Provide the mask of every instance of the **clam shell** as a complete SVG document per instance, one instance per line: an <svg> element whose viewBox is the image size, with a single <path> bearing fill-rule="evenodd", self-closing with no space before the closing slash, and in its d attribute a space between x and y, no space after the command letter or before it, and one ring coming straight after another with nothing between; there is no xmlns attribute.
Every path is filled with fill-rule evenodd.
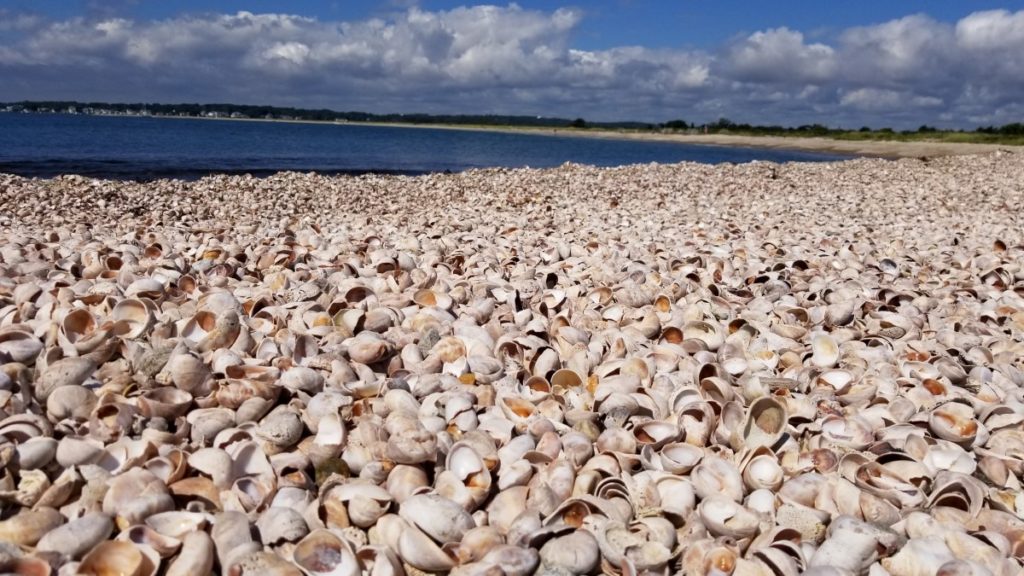
<svg viewBox="0 0 1024 576"><path fill-rule="evenodd" d="M119 574L134 576L147 576L155 574L157 568L147 556L141 552L139 548L130 542L118 541L107 541L99 544L88 554L84 557L78 569L79 573L92 575Z"/></svg>
<svg viewBox="0 0 1024 576"><path fill-rule="evenodd" d="M315 530L300 541L295 547L293 554L293 561L308 574L327 574L337 576L355 576L361 573L361 566L355 552L347 541L326 530Z"/></svg>

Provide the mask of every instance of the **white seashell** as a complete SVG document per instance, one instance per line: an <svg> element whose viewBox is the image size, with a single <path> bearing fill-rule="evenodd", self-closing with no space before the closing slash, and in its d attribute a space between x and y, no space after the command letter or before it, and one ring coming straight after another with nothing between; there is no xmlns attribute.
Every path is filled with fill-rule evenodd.
<svg viewBox="0 0 1024 576"><path fill-rule="evenodd" d="M183 534L181 550L178 556L168 567L166 576L187 576L197 574L205 574L211 572L215 558L214 543L211 537L204 531L193 531Z"/></svg>
<svg viewBox="0 0 1024 576"><path fill-rule="evenodd" d="M752 536L756 533L759 525L759 520L757 516L740 504L730 499L719 496L711 496L702 500L697 507L697 511L706 528L713 536L724 536L740 539Z"/></svg>
<svg viewBox="0 0 1024 576"><path fill-rule="evenodd" d="M820 334L812 338L811 345L812 356L811 361L814 366L821 368L831 368L837 364L840 356L839 347L835 340L830 336L826 334Z"/></svg>

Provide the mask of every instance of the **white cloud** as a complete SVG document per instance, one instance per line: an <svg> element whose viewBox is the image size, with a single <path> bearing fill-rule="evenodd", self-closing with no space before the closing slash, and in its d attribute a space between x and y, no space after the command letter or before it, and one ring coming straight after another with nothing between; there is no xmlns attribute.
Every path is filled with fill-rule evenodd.
<svg viewBox="0 0 1024 576"><path fill-rule="evenodd" d="M956 62L956 47L952 27L919 14L872 26L851 28L842 34L840 41L840 49L845 78L850 81L878 85L897 86L929 79L950 79L949 70Z"/></svg>
<svg viewBox="0 0 1024 576"><path fill-rule="evenodd" d="M709 120L723 114L737 121L792 124L933 123L968 124L982 118L991 123L1019 121L1024 83L1024 13L999 10L974 13L955 23L944 23L922 14L839 32L832 41L809 42L802 32L784 27L750 33L715 50L652 49L640 46L616 46L586 51L573 46L573 36L587 25L583 13L569 8L546 11L509 6L471 6L442 11L424 10L413 1L401 12L372 20L335 22L282 14L187 15L160 21L76 18L55 22L0 9L0 76L0 100L61 98L124 101L229 101L384 111L551 114L601 119L624 118Z"/></svg>
<svg viewBox="0 0 1024 576"><path fill-rule="evenodd" d="M813 84L827 81L832 78L836 71L835 52L831 47L818 43L805 45L803 34L784 27L754 33L731 47L727 55L731 76L745 81L754 82L793 84Z"/></svg>
<svg viewBox="0 0 1024 576"><path fill-rule="evenodd" d="M860 88L855 90L843 93L840 98L840 106L851 107L863 111L873 111L871 112L898 110L910 108L935 108L943 105L943 101L939 98L928 96L919 96L908 93L891 90L874 88Z"/></svg>
<svg viewBox="0 0 1024 576"><path fill-rule="evenodd" d="M985 51L995 53L1002 53L1012 59L1020 60L1023 56L1018 52L1014 54L1007 54L1006 50L1014 48L1024 48L1024 11L1013 13L1003 10L992 10L973 13L958 22L955 29L958 44L966 49L974 51Z"/></svg>

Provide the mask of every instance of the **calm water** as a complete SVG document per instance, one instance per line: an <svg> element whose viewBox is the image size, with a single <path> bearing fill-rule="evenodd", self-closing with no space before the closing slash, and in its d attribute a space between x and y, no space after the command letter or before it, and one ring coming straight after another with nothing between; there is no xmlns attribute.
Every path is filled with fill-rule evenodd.
<svg viewBox="0 0 1024 576"><path fill-rule="evenodd" d="M826 161L847 158L839 155L793 151L505 133L349 125L211 121L203 120L0 113L0 172L43 177L69 173L106 178L145 179L160 177L193 178L212 173L249 173L261 176L284 170L350 173L378 172L410 174L487 167L548 167L570 162L603 166L613 166L638 163L691 161L707 163L766 161Z"/></svg>

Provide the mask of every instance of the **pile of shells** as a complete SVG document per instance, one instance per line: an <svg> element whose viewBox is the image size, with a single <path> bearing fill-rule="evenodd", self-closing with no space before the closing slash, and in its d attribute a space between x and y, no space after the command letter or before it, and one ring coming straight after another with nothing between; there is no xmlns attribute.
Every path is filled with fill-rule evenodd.
<svg viewBox="0 0 1024 576"><path fill-rule="evenodd" d="M682 165L473 171L456 175L333 177L297 174L141 183L0 177L0 573L169 575L542 574L837 575L1018 575L1024 568L1024 247L1021 243L1024 155L1003 153L976 157L821 164Z"/></svg>

